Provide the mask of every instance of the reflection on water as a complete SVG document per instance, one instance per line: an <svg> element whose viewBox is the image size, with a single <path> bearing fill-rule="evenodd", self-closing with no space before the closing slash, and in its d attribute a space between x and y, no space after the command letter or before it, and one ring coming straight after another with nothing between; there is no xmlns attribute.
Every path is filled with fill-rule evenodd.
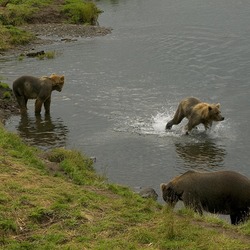
<svg viewBox="0 0 250 250"><path fill-rule="evenodd" d="M194 141L190 142L180 141L177 143L175 143L175 147L178 157L182 159L183 160L183 164L185 169L189 169L192 168L198 170L206 170L210 169L214 170L218 170L218 167L223 167L224 161L224 159L226 155L226 150L222 147L217 144L212 140L208 138L207 140L201 141L194 142Z"/></svg>
<svg viewBox="0 0 250 250"><path fill-rule="evenodd" d="M27 114L23 114L17 127L17 130L22 138L27 142L32 145L34 145L44 149L48 149L54 147L61 147L66 145L67 135L69 131L67 127L63 123L62 119L58 119L54 121L52 120L50 115L44 115L44 117L38 115L31 117Z"/></svg>

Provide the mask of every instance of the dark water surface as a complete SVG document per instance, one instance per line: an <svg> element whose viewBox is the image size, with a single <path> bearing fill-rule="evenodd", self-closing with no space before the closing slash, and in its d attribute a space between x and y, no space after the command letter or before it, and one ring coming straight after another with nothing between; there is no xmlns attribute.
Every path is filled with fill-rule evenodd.
<svg viewBox="0 0 250 250"><path fill-rule="evenodd" d="M62 93L53 93L51 116L35 118L33 112L33 101L29 102L29 116L22 119L18 115L7 121L6 126L10 131L16 131L30 143L45 149L61 146L80 150L90 156L95 156L97 161L95 166L99 173L104 173L110 181L131 186L151 186L159 192L160 182L166 182L174 176L190 169L209 171L227 169L235 170L250 176L250 143L250 111L249 107L250 79L250 1L212 0L208 1L192 0L157 0L139 0L129 1L97 1L98 6L104 11L99 20L100 25L113 28L112 34L104 37L85 39L80 39L76 42L48 46L42 49L57 51L57 57L51 60L26 59L22 61L12 58L1 60L0 75L9 83L19 76L25 74L40 76L54 73L65 74L66 83ZM164 131L166 122L172 117L179 101L185 96L195 96L207 102L220 103L222 112L226 120L215 125L209 132L205 133L202 127L188 137L182 134L183 123L168 132Z"/></svg>

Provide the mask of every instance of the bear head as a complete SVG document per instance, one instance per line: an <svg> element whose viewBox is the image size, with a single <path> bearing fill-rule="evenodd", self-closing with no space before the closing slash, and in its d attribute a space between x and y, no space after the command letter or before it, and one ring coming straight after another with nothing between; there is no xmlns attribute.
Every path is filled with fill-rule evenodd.
<svg viewBox="0 0 250 250"><path fill-rule="evenodd" d="M223 121L224 119L224 118L221 114L220 108L220 104L219 103L217 104L209 104L208 107L208 115L210 120L215 121Z"/></svg>
<svg viewBox="0 0 250 250"><path fill-rule="evenodd" d="M179 196L175 190L174 186L172 182L168 183L169 184L162 183L160 186L162 193L163 200L169 205L172 207L174 207L180 198L180 194Z"/></svg>
<svg viewBox="0 0 250 250"><path fill-rule="evenodd" d="M53 89L57 90L57 91L61 92L64 84L64 75L60 75L62 76L53 73L53 75L52 73L50 77L49 75L49 79L52 80L53 84L52 82Z"/></svg>

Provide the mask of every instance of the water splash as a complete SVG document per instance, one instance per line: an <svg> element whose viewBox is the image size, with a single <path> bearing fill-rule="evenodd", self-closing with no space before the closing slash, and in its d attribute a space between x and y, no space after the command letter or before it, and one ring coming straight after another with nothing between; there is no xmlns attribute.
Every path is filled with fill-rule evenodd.
<svg viewBox="0 0 250 250"><path fill-rule="evenodd" d="M172 113L174 112L170 112L166 111L167 112L157 112L157 114L150 117L141 117L139 116L131 118L132 117L126 117L126 120L121 121L121 119L117 124L115 130L119 132L125 132L136 133L142 135L149 135L168 136L170 135L175 136L179 136L180 134L177 129L172 130L170 131L166 131L165 128L168 121L172 118L173 114Z"/></svg>
<svg viewBox="0 0 250 250"><path fill-rule="evenodd" d="M157 133L159 134L166 133L165 129L167 122L171 119L169 114L163 113L157 113L156 115L152 117L152 127L156 134Z"/></svg>
<svg viewBox="0 0 250 250"><path fill-rule="evenodd" d="M141 135L156 135L160 137L180 137L186 134L184 129L186 122L187 124L187 119L183 119L181 123L177 125L172 127L171 130L165 130L166 125L168 121L170 121L173 117L174 111L171 109L164 112L158 112L154 115L150 117L141 117L139 116L131 118L132 117L126 117L126 120L120 121L117 125L115 130L119 132L126 132L135 133ZM190 139L200 141L210 139L216 140L221 139L225 139L234 140L235 136L232 130L230 119L222 122L214 122L212 128L206 131L201 123L195 130L194 128L190 134Z"/></svg>

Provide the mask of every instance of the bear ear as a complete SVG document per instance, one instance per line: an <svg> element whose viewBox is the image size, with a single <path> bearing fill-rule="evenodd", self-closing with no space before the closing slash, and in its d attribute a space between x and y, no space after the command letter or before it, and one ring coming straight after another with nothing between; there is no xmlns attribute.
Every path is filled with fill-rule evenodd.
<svg viewBox="0 0 250 250"><path fill-rule="evenodd" d="M164 183L163 182L160 186L160 187L163 192L166 188L168 186Z"/></svg>
<svg viewBox="0 0 250 250"><path fill-rule="evenodd" d="M215 106L218 108L220 108L220 103L217 103Z"/></svg>
<svg viewBox="0 0 250 250"><path fill-rule="evenodd" d="M212 107L210 106L208 106L208 110L211 111L212 109Z"/></svg>
<svg viewBox="0 0 250 250"><path fill-rule="evenodd" d="M56 80L57 76L57 75L53 73L53 74L50 75L49 78L50 79L54 81Z"/></svg>
<svg viewBox="0 0 250 250"><path fill-rule="evenodd" d="M65 78L63 74L60 79L62 81L64 81L64 77Z"/></svg>

